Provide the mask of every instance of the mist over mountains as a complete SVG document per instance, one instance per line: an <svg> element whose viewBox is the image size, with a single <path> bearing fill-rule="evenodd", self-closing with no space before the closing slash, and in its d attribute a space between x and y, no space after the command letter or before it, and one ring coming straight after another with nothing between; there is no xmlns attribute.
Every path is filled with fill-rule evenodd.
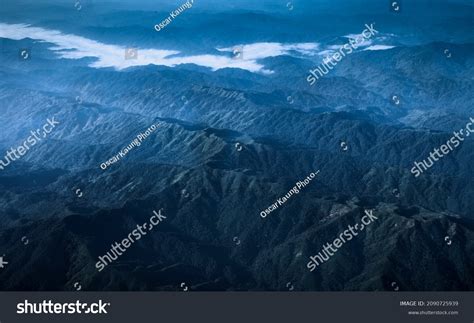
<svg viewBox="0 0 474 323"><path fill-rule="evenodd" d="M10 263L0 271L1 290L73 290L76 281L86 290L180 290L183 282L193 290L288 290L288 283L302 291L376 291L400 289L413 291L474 289L474 237L473 136L466 135L462 144L417 178L409 170L474 118L473 77L472 3L467 1L403 2L400 13L392 12L385 1L294 1L292 9L275 1L227 3L197 2L159 33L152 28L183 2L105 2L83 1L79 11L73 2L45 1L6 1L0 12L0 159L10 148L19 146L50 117L60 122L47 137L0 171L0 253ZM368 44L343 58L332 71L310 86L305 75L353 34L359 34L372 21L381 33ZM362 217L366 209L372 209L378 220L312 273L306 268L308 258ZM100 273L95 269L97 259L160 208L168 218ZM309 174L321 171L311 183L264 219L259 214ZM158 129L106 171L99 167L154 123ZM394 46L383 50L367 50L374 45ZM126 57L129 48L136 49L137 57Z"/></svg>

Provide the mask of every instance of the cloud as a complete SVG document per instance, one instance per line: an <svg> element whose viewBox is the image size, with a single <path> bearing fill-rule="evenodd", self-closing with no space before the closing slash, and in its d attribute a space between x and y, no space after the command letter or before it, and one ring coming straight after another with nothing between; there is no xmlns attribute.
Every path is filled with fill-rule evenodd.
<svg viewBox="0 0 474 323"><path fill-rule="evenodd" d="M212 55L208 54L188 56L184 55L179 51L158 49L138 49L137 59L125 59L126 47L106 44L83 37L71 34L65 34L55 30L50 30L25 24L8 24L0 23L0 37L18 40L29 38L40 41L55 44L49 49L57 53L59 58L72 59L78 59L92 57L97 59L90 66L96 68L114 68L119 70L135 66L142 66L151 64L172 67L182 64L194 64L216 70L227 68L240 68L251 72L272 73L272 71L266 70L257 61L265 58L289 54L293 51L305 55L313 55L313 51L317 49L319 45L312 43L291 44L271 43L258 43L241 46L243 50L243 57L236 59L230 55ZM235 47L229 48L217 49L221 52L232 52Z"/></svg>
<svg viewBox="0 0 474 323"><path fill-rule="evenodd" d="M396 46L380 45L372 45L374 46L370 46L364 49L364 50L368 50L372 51L377 50L385 50L390 49L395 47Z"/></svg>
<svg viewBox="0 0 474 323"><path fill-rule="evenodd" d="M351 34L344 36L344 37L348 39L353 39L358 41L357 46L358 48L362 47L366 47L371 45L373 43L373 39L367 39L361 34Z"/></svg>
<svg viewBox="0 0 474 323"><path fill-rule="evenodd" d="M59 58L72 59L80 59L89 57L97 59L89 65L95 68L112 68L119 70L135 66L145 66L150 64L173 67L183 64L193 64L209 68L214 71L225 68L237 68L256 73L270 74L274 72L266 69L259 61L266 58L287 55L305 57L310 58L316 56L328 57L342 45L332 45L322 49L319 43L299 43L289 44L264 42L249 44L243 44L225 48L216 48L223 55L208 54L188 56L179 51L174 50L138 48L138 54L136 59L125 59L125 52L127 48L122 46L106 44L83 37L71 34L65 34L59 31L46 29L25 24L10 24L0 23L0 37L18 40L29 38L39 41L54 44L49 49L57 54ZM383 45L373 45L372 40L365 40L357 46L369 50L384 50L394 47ZM233 58L232 53L237 49L242 52L240 58ZM359 33L344 36L348 38L362 37Z"/></svg>
<svg viewBox="0 0 474 323"><path fill-rule="evenodd" d="M246 45L239 45L229 48L218 48L216 49L222 52L232 52L236 49L242 50L242 55L244 59L255 60L285 55L289 55L293 51L297 52L304 55L315 55L316 51L320 46L316 43L306 43L292 44L270 43L263 42L261 43L257 43Z"/></svg>

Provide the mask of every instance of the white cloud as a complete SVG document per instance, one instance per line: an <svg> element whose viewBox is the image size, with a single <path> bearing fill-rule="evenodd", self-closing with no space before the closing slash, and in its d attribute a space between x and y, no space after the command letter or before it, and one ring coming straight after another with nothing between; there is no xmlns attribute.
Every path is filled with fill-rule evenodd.
<svg viewBox="0 0 474 323"><path fill-rule="evenodd" d="M351 34L344 36L344 37L348 39L352 39L357 41L357 45L356 43L357 48L369 46L372 44L372 40L371 39L367 39L361 34Z"/></svg>
<svg viewBox="0 0 474 323"><path fill-rule="evenodd" d="M250 60L257 60L265 58L285 55L289 55L291 51L295 51L305 55L315 55L316 51L320 46L316 43L306 43L292 44L270 43L253 43L255 44L242 45L238 45L233 47L223 48L216 48L222 52L233 52L236 48L242 51L243 59Z"/></svg>
<svg viewBox="0 0 474 323"><path fill-rule="evenodd" d="M49 49L57 53L58 57L68 59L80 59L88 57L97 58L90 66L96 68L114 68L119 70L135 66L142 66L151 64L172 67L182 64L194 64L216 70L227 68L237 68L257 73L273 73L257 61L267 58L286 55L311 57L315 56L330 57L335 51L339 49L340 45L332 45L322 49L318 43L299 43L289 44L264 42L251 44L243 44L225 48L216 48L224 55L214 55L208 54L187 56L179 51L159 49L138 49L137 59L125 59L126 47L106 44L83 37L71 34L65 34L56 30L50 30L25 24L10 24L0 23L0 37L18 40L28 38L53 44ZM394 47L383 45L372 45L372 40L366 40L359 34L351 34L344 37L351 38L361 37L364 41L358 45L366 50L384 50ZM242 51L242 57L233 59L230 54L237 48Z"/></svg>
<svg viewBox="0 0 474 323"><path fill-rule="evenodd" d="M97 59L89 66L97 68L111 67L119 70L134 66L140 66L152 64L172 67L182 64L195 64L217 70L225 68L240 68L251 72L272 73L271 71L265 70L263 65L259 64L256 60L288 54L293 51L306 55L310 55L318 48L317 44L311 43L291 44L269 43L258 43L246 45L242 45L243 51L243 57L238 59L233 58L229 55L204 55L184 56L181 52L173 50L151 49L138 49L137 59L125 59L125 53L126 47L101 43L87 38L70 34L64 34L59 31L35 27L25 24L8 24L0 23L0 37L17 40L28 38L54 44L49 49L57 53L59 57L69 59L79 59L87 57L93 57ZM226 49L218 49L222 52L232 51L234 47Z"/></svg>
<svg viewBox="0 0 474 323"><path fill-rule="evenodd" d="M374 46L370 46L364 49L365 50L372 50L370 51L377 50L385 50L390 49L395 47L396 46L380 45L372 45Z"/></svg>

